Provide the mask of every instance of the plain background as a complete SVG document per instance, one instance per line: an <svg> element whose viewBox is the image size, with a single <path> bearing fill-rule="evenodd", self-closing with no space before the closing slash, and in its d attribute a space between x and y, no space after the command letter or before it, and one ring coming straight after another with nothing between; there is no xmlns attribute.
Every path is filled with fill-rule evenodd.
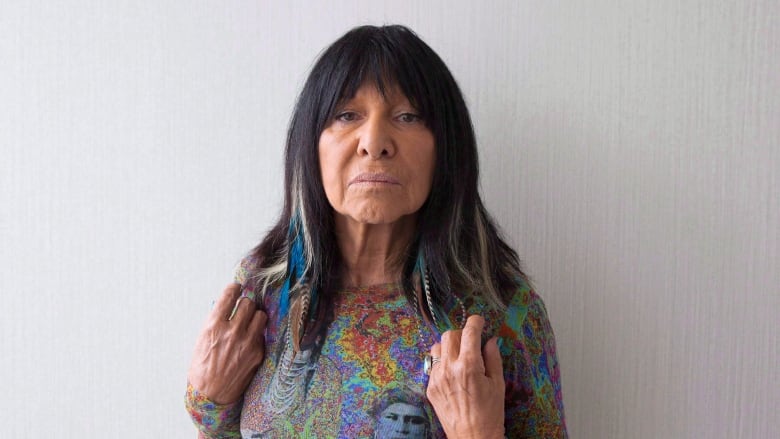
<svg viewBox="0 0 780 439"><path fill-rule="evenodd" d="M480 143L483 194L487 204L523 258L547 306L557 337L568 425L573 438L771 438L780 430L780 261L780 6L776 0L408 1L251 2L247 1L5 1L0 6L0 335L2 341L0 435L14 438L193 437L194 431L183 408L185 378L195 337L212 301L230 279L233 266L260 238L280 210L283 140L294 99L317 53L351 27L361 24L401 23L413 27L448 63L466 95Z"/></svg>

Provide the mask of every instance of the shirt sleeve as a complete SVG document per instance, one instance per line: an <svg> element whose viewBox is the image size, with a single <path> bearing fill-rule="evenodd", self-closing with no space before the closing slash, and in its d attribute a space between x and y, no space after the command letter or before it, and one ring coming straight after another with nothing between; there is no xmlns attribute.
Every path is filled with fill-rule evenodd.
<svg viewBox="0 0 780 439"><path fill-rule="evenodd" d="M507 438L567 438L562 396L559 365L557 359L554 336L543 301L526 283L521 283L509 306L503 323L499 330L499 345L504 363L504 371L506 384L505 417L505 427Z"/></svg>
<svg viewBox="0 0 780 439"><path fill-rule="evenodd" d="M242 400L229 404L218 404L210 400L204 395L195 390L192 385L188 383L187 390L185 397L185 406L192 420L199 432L199 438L213 439L234 438L241 438L240 431L240 419L242 404Z"/></svg>

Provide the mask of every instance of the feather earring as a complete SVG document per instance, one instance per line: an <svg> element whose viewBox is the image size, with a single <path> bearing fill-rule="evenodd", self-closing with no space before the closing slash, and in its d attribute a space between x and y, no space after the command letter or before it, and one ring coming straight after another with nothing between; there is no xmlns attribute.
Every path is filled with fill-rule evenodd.
<svg viewBox="0 0 780 439"><path fill-rule="evenodd" d="M449 318L446 313L442 312L440 307L435 304L433 300L430 277L422 250L420 249L416 263L416 269L419 275L426 304L434 325L439 332L441 334L452 328L452 325Z"/></svg>
<svg viewBox="0 0 780 439"><path fill-rule="evenodd" d="M311 289L306 285L302 285L295 289L291 295L289 316L288 320L289 334L295 354L301 351L301 342L304 336L306 326L308 319L311 300Z"/></svg>
<svg viewBox="0 0 780 439"><path fill-rule="evenodd" d="M280 321L288 316L288 324L289 334L295 353L300 352L301 345L310 316L317 305L317 290L306 276L306 262L312 255L305 255L305 250L303 228L300 223L300 216L295 214L291 221L288 236L290 247L288 255L288 263L287 276L280 292Z"/></svg>
<svg viewBox="0 0 780 439"><path fill-rule="evenodd" d="M281 414L287 411L298 401L305 399L307 375L314 367L311 357L316 346L303 343L311 314L317 311L318 299L317 290L306 271L307 263L313 256L305 253L304 234L299 215L295 214L292 218L288 233L289 248L287 274L280 293L280 323L286 318L286 326L283 337L284 348L278 360L278 365L263 399L273 414Z"/></svg>

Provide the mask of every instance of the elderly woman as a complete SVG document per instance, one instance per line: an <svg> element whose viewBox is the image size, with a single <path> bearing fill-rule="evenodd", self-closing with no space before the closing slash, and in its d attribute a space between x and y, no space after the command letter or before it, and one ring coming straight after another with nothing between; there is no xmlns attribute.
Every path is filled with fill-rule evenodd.
<svg viewBox="0 0 780 439"><path fill-rule="evenodd" d="M290 125L285 156L285 203L278 222L237 269L235 283L228 286L216 303L196 344L185 402L202 438L318 437L323 438L410 437L411 432L437 438L566 437L555 340L542 302L532 289L515 252L501 238L478 194L478 163L475 137L467 108L454 78L436 53L407 28L363 26L352 30L331 45L316 62L299 98ZM375 412L391 388L416 389L415 403L394 403L383 423ZM377 431L394 419L408 422L407 429Z"/></svg>

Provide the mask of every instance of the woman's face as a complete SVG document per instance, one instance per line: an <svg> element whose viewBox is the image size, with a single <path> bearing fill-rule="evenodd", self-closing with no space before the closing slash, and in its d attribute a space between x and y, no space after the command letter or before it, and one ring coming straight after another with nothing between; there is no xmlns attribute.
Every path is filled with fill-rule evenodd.
<svg viewBox="0 0 780 439"><path fill-rule="evenodd" d="M338 108L333 119L326 126L319 139L319 160L324 189L329 202L336 212L349 220L364 224L391 224L418 211L430 194L435 162L435 148L433 135L410 102L397 87L387 89L384 98L373 84L364 84L357 91L354 97Z"/></svg>
<svg viewBox="0 0 780 439"><path fill-rule="evenodd" d="M428 421L422 408L412 405L404 403L394 403L388 407L382 412L377 420L376 428L374 436L378 438L389 439L404 439L425 438L427 431Z"/></svg>

